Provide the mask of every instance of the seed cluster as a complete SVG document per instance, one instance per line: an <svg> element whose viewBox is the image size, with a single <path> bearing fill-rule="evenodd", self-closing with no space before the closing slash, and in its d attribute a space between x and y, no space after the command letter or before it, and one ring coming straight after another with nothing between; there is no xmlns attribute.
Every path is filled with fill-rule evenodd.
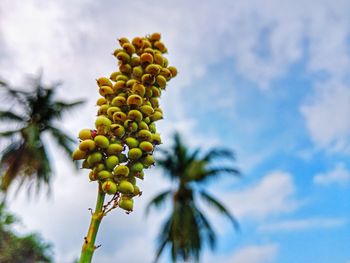
<svg viewBox="0 0 350 263"><path fill-rule="evenodd" d="M79 132L80 145L78 149L73 152L73 160L83 160L83 168L91 169L89 176L90 180L100 182L105 193L116 197L115 202L119 207L129 212L133 210L133 197L141 194L140 188L136 184L136 178L144 179L144 170L154 165L153 151L155 146L161 143L161 138L156 129L155 122L163 118L163 113L159 105L159 99L169 80L177 75L177 68L168 65L168 60L162 55L168 51L161 40L161 36L158 32L145 37L135 37L131 42L126 38L119 38L120 48L116 49L113 54L118 60L119 71L113 72L109 78L103 77L97 79L97 83L101 97L97 100L98 110L94 129L84 129Z"/></svg>

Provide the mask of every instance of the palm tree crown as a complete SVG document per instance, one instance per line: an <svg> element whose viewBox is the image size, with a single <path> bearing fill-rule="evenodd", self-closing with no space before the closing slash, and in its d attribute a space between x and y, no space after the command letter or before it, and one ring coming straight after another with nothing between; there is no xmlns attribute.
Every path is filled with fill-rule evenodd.
<svg viewBox="0 0 350 263"><path fill-rule="evenodd" d="M4 137L8 138L10 142L3 150L0 159L0 189L3 193L7 192L14 179L18 179L20 188L24 183L28 183L29 189L35 183L38 191L43 183L49 186L52 173L51 165L42 136L45 132L49 132L57 143L67 154L71 155L75 140L67 135L56 123L60 120L64 112L70 110L83 103L83 101L77 101L72 103L68 103L54 99L55 92L58 84L50 86L42 86L40 77L33 79L33 90L29 91L24 91L10 87L7 83L0 81L0 90L4 95L7 100L13 102L9 110L0 110L0 119L2 123L7 125L11 122L14 129L0 132L0 137Z"/></svg>
<svg viewBox="0 0 350 263"><path fill-rule="evenodd" d="M239 175L238 169L228 166L213 166L212 163L219 158L234 159L232 151L225 149L211 149L204 155L200 157L200 150L190 151L183 143L178 133L174 134L174 145L168 150L162 150L162 157L157 161L157 165L161 167L165 173L171 180L176 182L176 190L169 189L159 194L151 200L147 207L147 214L152 206L158 208L171 196L172 208L172 213L164 223L160 231L159 238L159 244L156 256L156 262L167 246L171 246L171 253L172 261L175 262L179 259L186 261L192 259L199 261L201 249L203 248L203 243L207 242L212 250L215 248L216 240L216 235L211 225L203 212L199 209L197 201L198 197L214 208L219 212L228 217L236 229L238 228L238 223L223 204L201 187L210 179L225 173L232 175Z"/></svg>

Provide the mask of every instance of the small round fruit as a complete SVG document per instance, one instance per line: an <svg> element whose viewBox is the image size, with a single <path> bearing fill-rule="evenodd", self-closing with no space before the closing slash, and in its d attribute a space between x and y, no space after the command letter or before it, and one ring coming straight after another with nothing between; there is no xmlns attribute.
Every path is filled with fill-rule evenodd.
<svg viewBox="0 0 350 263"><path fill-rule="evenodd" d="M101 106L106 104L107 102L107 100L103 97L102 97L98 99L96 103L97 106Z"/></svg>
<svg viewBox="0 0 350 263"><path fill-rule="evenodd" d="M144 95L146 90L144 86L145 85L143 85L140 83L135 83L132 87L132 91L136 94L140 95L142 98Z"/></svg>
<svg viewBox="0 0 350 263"><path fill-rule="evenodd" d="M124 122L124 126L126 130L130 132L134 132L138 130L138 125L135 121L129 120L127 120Z"/></svg>
<svg viewBox="0 0 350 263"><path fill-rule="evenodd" d="M96 173L97 173L101 171L106 169L105 165L102 163L97 163L96 165L95 163L95 168L92 170Z"/></svg>
<svg viewBox="0 0 350 263"><path fill-rule="evenodd" d="M161 38L161 34L159 33L154 32L156 33L151 34L150 39L152 41L159 41Z"/></svg>
<svg viewBox="0 0 350 263"><path fill-rule="evenodd" d="M152 96L155 97L160 97L161 95L161 91L158 87L154 86L152 86Z"/></svg>
<svg viewBox="0 0 350 263"><path fill-rule="evenodd" d="M115 167L114 171L113 171L116 176L125 176L125 177L129 175L129 168L127 166L123 165L118 165L120 166Z"/></svg>
<svg viewBox="0 0 350 263"><path fill-rule="evenodd" d="M97 175L98 179L103 180L105 180L109 178L112 178L112 176L111 172L110 172L106 170L103 170L97 173Z"/></svg>
<svg viewBox="0 0 350 263"><path fill-rule="evenodd" d="M135 120L136 122L140 122L142 120L143 116L141 112L137 110L131 110L130 112L129 110L128 116L131 120Z"/></svg>
<svg viewBox="0 0 350 263"><path fill-rule="evenodd" d="M90 139L89 139L82 141L79 145L79 149L86 152L87 151L92 151L94 150L96 146L94 141Z"/></svg>
<svg viewBox="0 0 350 263"><path fill-rule="evenodd" d="M110 144L107 149L107 154L110 155L115 155L121 153L124 149L124 148L121 144L117 143L112 143L114 144Z"/></svg>
<svg viewBox="0 0 350 263"><path fill-rule="evenodd" d="M178 72L177 71L176 67L173 66L169 66L168 69L171 73L172 78L176 77Z"/></svg>
<svg viewBox="0 0 350 263"><path fill-rule="evenodd" d="M149 129L151 133L156 133L156 126L154 122L153 122L149 124Z"/></svg>
<svg viewBox="0 0 350 263"><path fill-rule="evenodd" d="M142 77L143 73L143 68L141 66L137 66L132 69L132 73L134 78L139 79Z"/></svg>
<svg viewBox="0 0 350 263"><path fill-rule="evenodd" d="M96 181L97 179L97 175L94 171L90 171L89 173L89 177L90 181Z"/></svg>
<svg viewBox="0 0 350 263"><path fill-rule="evenodd" d="M92 166L97 163L101 161L102 159L102 154L99 152L95 152L91 154L87 157L87 161L90 166Z"/></svg>
<svg viewBox="0 0 350 263"><path fill-rule="evenodd" d="M98 116L95 122L95 124L96 128L103 127L110 127L111 123L111 121L106 117L102 116Z"/></svg>
<svg viewBox="0 0 350 263"><path fill-rule="evenodd" d="M141 97L138 95L130 95L127 100L127 104L130 106L139 106L141 105L143 101Z"/></svg>
<svg viewBox="0 0 350 263"><path fill-rule="evenodd" d="M137 160L141 158L142 154L142 150L138 148L133 148L129 150L128 153L128 158L132 160Z"/></svg>
<svg viewBox="0 0 350 263"><path fill-rule="evenodd" d="M118 158L120 163L124 163L128 161L127 156L125 155L126 154L121 153L117 154L117 156Z"/></svg>
<svg viewBox="0 0 350 263"><path fill-rule="evenodd" d="M140 195L141 191L139 187L136 185L134 185L134 189L133 196L135 196Z"/></svg>
<svg viewBox="0 0 350 263"><path fill-rule="evenodd" d="M140 143L139 147L142 151L147 152L151 152L153 151L153 147L152 143L151 143L147 141L144 141Z"/></svg>
<svg viewBox="0 0 350 263"><path fill-rule="evenodd" d="M154 56L154 63L159 64L157 65L163 66L164 62L163 55L160 53L155 53Z"/></svg>
<svg viewBox="0 0 350 263"><path fill-rule="evenodd" d="M152 133L150 131L146 130L141 130L137 133L137 137L142 141L151 141L152 139Z"/></svg>
<svg viewBox="0 0 350 263"><path fill-rule="evenodd" d="M121 52L118 52L116 56L118 60L119 60L123 63L128 63L130 60L130 55L124 51L119 51Z"/></svg>
<svg viewBox="0 0 350 263"><path fill-rule="evenodd" d="M123 123L126 119L127 118L125 113L123 112L115 112L113 115L113 120L116 122L121 122Z"/></svg>
<svg viewBox="0 0 350 263"><path fill-rule="evenodd" d="M160 73L160 69L159 65L155 64L150 64L145 68L145 72L152 75L158 75Z"/></svg>
<svg viewBox="0 0 350 263"><path fill-rule="evenodd" d="M113 106L108 108L106 114L107 112L108 117L112 119L114 112L122 111L121 110L119 107Z"/></svg>
<svg viewBox="0 0 350 263"><path fill-rule="evenodd" d="M138 124L138 128L142 130L145 129L145 130L149 130L149 128L147 124L145 123L147 122L142 121Z"/></svg>
<svg viewBox="0 0 350 263"><path fill-rule="evenodd" d="M146 155L143 159L142 157L142 164L147 168L155 164L155 162L154 157L150 154Z"/></svg>
<svg viewBox="0 0 350 263"><path fill-rule="evenodd" d="M103 149L108 148L109 144L109 141L107 137L102 135L97 135L94 139L95 142L98 147L103 148Z"/></svg>
<svg viewBox="0 0 350 263"><path fill-rule="evenodd" d="M86 156L86 152L79 149L75 150L72 154L72 159L75 160L81 160L85 158Z"/></svg>
<svg viewBox="0 0 350 263"><path fill-rule="evenodd" d="M125 140L126 145L131 149L131 148L135 148L139 145L139 141L136 139L132 137L127 137Z"/></svg>
<svg viewBox="0 0 350 263"><path fill-rule="evenodd" d="M128 74L132 73L132 66L131 68L130 64L121 64L119 67L120 72L125 73L123 74Z"/></svg>
<svg viewBox="0 0 350 263"><path fill-rule="evenodd" d="M112 81L116 81L116 79L121 73L118 71L111 73L110 78Z"/></svg>
<svg viewBox="0 0 350 263"><path fill-rule="evenodd" d="M119 165L119 160L117 156L113 155L111 156L109 156L105 161L106 166L108 170L113 170L118 163Z"/></svg>
<svg viewBox="0 0 350 263"><path fill-rule="evenodd" d="M102 185L102 188L104 192L110 195L112 195L116 194L117 190L117 186L113 181L109 180L105 181Z"/></svg>
<svg viewBox="0 0 350 263"><path fill-rule="evenodd" d="M131 194L135 191L134 190L133 184L126 180L123 180L119 183L118 187L118 191L122 193L123 194Z"/></svg>
<svg viewBox="0 0 350 263"><path fill-rule="evenodd" d="M113 94L114 92L112 88L113 87L106 86L102 86L101 88L100 86L99 92L101 96L105 96Z"/></svg>
<svg viewBox="0 0 350 263"><path fill-rule="evenodd" d="M113 124L111 125L111 129L113 133L113 134L119 138L121 138L125 135L125 131L124 127L120 124Z"/></svg>
<svg viewBox="0 0 350 263"><path fill-rule="evenodd" d="M125 198L120 198L119 202L118 204L120 208L129 212L133 211L133 205L134 203L132 198L127 198L123 197Z"/></svg>
<svg viewBox="0 0 350 263"><path fill-rule="evenodd" d="M151 121L155 122L153 121L159 121L157 120L163 119L163 114L159 111L155 111L153 115L150 116L151 120Z"/></svg>
<svg viewBox="0 0 350 263"><path fill-rule="evenodd" d="M156 133L154 134L152 134L152 142L157 145L161 144L162 143L161 140L160 134Z"/></svg>
<svg viewBox="0 0 350 263"><path fill-rule="evenodd" d="M96 81L99 87L106 86L112 87L113 84L112 83L109 79L105 77L100 77L102 78L98 78Z"/></svg>
<svg viewBox="0 0 350 263"><path fill-rule="evenodd" d="M125 51L130 55L132 55L136 51L134 46L130 43L124 43L122 46Z"/></svg>
<svg viewBox="0 0 350 263"><path fill-rule="evenodd" d="M162 87L162 89L166 87L166 83L167 81L165 77L161 75L158 75L156 78L156 82L161 89Z"/></svg>
<svg viewBox="0 0 350 263"><path fill-rule="evenodd" d="M113 86L113 90L116 92L120 90L122 90L126 88L126 82L123 80L118 80Z"/></svg>
<svg viewBox="0 0 350 263"><path fill-rule="evenodd" d="M132 173L140 172L142 171L144 167L142 163L141 162L137 162L133 164L130 169Z"/></svg>
<svg viewBox="0 0 350 263"><path fill-rule="evenodd" d="M114 98L113 99L111 103L111 105L120 107L121 106L125 105L126 103L126 99L122 96L119 95Z"/></svg>
<svg viewBox="0 0 350 263"><path fill-rule="evenodd" d="M136 49L139 49L143 47L143 42L141 37L136 37L132 39L132 43Z"/></svg>
<svg viewBox="0 0 350 263"><path fill-rule="evenodd" d="M147 65L153 63L153 58L152 54L148 53L144 53L140 56L140 60L141 64L145 64Z"/></svg>
<svg viewBox="0 0 350 263"><path fill-rule="evenodd" d="M150 85L154 84L156 80L154 76L151 74L144 74L141 79L142 83L146 85Z"/></svg>
<svg viewBox="0 0 350 263"><path fill-rule="evenodd" d="M118 41L120 45L121 46L122 46L127 43L131 43L130 42L128 39L129 38L123 37L122 37L118 39Z"/></svg>
<svg viewBox="0 0 350 263"><path fill-rule="evenodd" d="M83 140L92 139L91 130L89 129L82 129L79 133L79 139Z"/></svg>
<svg viewBox="0 0 350 263"><path fill-rule="evenodd" d="M154 113L154 109L150 106L148 105L144 105L140 107L140 111L146 116L149 116L153 114Z"/></svg>

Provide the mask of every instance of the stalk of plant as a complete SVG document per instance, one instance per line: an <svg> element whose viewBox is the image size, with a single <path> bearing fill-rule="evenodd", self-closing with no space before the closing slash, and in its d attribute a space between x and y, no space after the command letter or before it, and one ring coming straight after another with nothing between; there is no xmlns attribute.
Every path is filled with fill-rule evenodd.
<svg viewBox="0 0 350 263"><path fill-rule="evenodd" d="M113 54L118 60L119 70L112 73L109 78L101 77L97 79L97 85L101 96L97 101L98 108L95 124L95 129L84 129L79 132L80 145L72 155L73 160L83 160L81 168L90 169L89 176L90 181L97 181L98 189L95 211L91 211L91 219L90 226L81 251L80 263L86 263L91 262L93 254L96 249L95 242L99 226L103 218L112 210L119 207L129 213L133 212L134 197L142 195L141 191L137 184L137 179L144 180L144 170L154 165L153 151L162 141L156 130L155 122L163 118L163 112L159 105L159 99L166 86L168 81L177 75L176 67L168 66L168 60L163 56L168 50L161 41L161 36L158 32L145 37L135 37L131 42L126 38L119 38L120 48L116 49ZM106 195L111 197L109 201L105 202Z"/></svg>

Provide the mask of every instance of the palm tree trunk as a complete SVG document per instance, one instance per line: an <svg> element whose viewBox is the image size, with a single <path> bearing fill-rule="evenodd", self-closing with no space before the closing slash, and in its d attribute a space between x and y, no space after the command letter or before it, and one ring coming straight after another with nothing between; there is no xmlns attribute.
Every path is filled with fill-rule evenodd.
<svg viewBox="0 0 350 263"><path fill-rule="evenodd" d="M102 191L100 183L99 186L97 198L95 211L92 214L91 220L87 236L85 238L84 244L83 244L79 263L90 263L92 259L93 254L96 248L95 243L96 238L99 227L100 224L104 215L103 208L105 195L106 194Z"/></svg>

